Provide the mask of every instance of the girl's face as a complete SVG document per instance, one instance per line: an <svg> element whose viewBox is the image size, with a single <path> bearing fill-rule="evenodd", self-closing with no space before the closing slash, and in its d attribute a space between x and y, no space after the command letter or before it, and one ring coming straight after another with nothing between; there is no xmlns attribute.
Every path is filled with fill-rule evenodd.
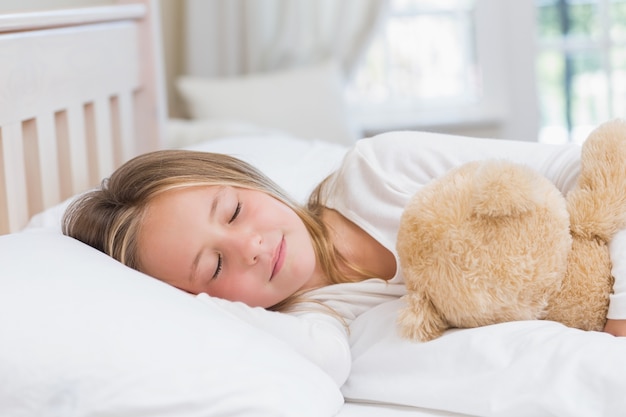
<svg viewBox="0 0 626 417"><path fill-rule="evenodd" d="M138 252L142 271L174 286L195 294L204 292L217 297L266 308L278 303L299 290L312 287L320 277L312 243L304 223L293 210L280 201L261 191L225 186L197 186L164 192L149 203L138 237Z"/></svg>

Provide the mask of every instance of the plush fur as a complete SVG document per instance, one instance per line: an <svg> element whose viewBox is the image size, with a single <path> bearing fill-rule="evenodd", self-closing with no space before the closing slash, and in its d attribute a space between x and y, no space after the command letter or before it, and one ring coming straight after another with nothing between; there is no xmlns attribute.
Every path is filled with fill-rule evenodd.
<svg viewBox="0 0 626 417"><path fill-rule="evenodd" d="M566 325L587 330L601 330L604 325L613 281L607 243L617 231L626 226L626 121L613 120L595 129L582 147L581 174L575 187L565 198L551 182L529 168L508 162L492 160L465 164L427 185L415 195L404 210L398 235L397 248L407 287L406 306L399 316L400 333L407 338L424 341L434 339L450 327L474 327L514 320L545 319L558 321Z"/></svg>

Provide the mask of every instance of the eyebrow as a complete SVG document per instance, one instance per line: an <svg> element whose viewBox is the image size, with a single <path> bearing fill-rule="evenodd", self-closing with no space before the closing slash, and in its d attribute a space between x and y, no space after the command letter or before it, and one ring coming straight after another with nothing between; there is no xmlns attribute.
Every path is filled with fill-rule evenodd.
<svg viewBox="0 0 626 417"><path fill-rule="evenodd" d="M209 215L210 219L213 219L215 215L216 210L219 204L220 200L226 192L226 187L224 186L219 186L219 190L215 193L211 207Z"/></svg>
<svg viewBox="0 0 626 417"><path fill-rule="evenodd" d="M195 257L191 265L190 270L189 280L192 284L195 280L195 277L197 273L197 269L199 262L200 259L204 251L199 251L197 255Z"/></svg>
<svg viewBox="0 0 626 417"><path fill-rule="evenodd" d="M226 191L226 186L219 186L219 190L214 194L211 205L209 213L209 219L213 219L214 217L221 198L222 198ZM194 258L190 267L190 271L189 280L192 284L195 280L195 277L197 273L198 264L204 252L203 249L198 252Z"/></svg>

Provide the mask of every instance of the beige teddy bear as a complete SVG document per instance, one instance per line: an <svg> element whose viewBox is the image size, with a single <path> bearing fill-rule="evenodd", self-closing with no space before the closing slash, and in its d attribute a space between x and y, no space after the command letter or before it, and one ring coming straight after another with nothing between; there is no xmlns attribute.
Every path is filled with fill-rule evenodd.
<svg viewBox="0 0 626 417"><path fill-rule="evenodd" d="M434 339L451 327L474 327L514 320L547 319L585 330L601 330L604 325L613 281L607 243L619 229L626 227L626 121L614 120L602 125L592 132L582 148L581 173L576 186L564 197L551 182L529 168L508 162L495 160L469 163L451 171L426 186L415 195L404 210L398 235L397 248L407 287L406 305L398 317L401 336L424 341Z"/></svg>

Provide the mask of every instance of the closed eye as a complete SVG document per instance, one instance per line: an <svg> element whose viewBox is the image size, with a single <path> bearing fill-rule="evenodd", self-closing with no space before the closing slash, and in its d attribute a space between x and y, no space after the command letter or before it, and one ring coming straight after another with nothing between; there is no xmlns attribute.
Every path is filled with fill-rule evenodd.
<svg viewBox="0 0 626 417"><path fill-rule="evenodd" d="M241 210L242 204L239 202L238 202L235 210L233 215L229 221L228 223L230 224L231 223L239 216Z"/></svg>
<svg viewBox="0 0 626 417"><path fill-rule="evenodd" d="M218 254L218 259L216 269L212 277L212 279L214 279L218 278L222 270L223 266L223 258L221 254ZM237 219L241 211L242 205L239 201L236 206L235 210L232 216L228 222L228 224L230 224Z"/></svg>
<svg viewBox="0 0 626 417"><path fill-rule="evenodd" d="M216 269L212 277L212 279L214 279L218 278L219 275L222 270L222 266L223 264L222 259L222 255L220 254L218 254L218 260Z"/></svg>

